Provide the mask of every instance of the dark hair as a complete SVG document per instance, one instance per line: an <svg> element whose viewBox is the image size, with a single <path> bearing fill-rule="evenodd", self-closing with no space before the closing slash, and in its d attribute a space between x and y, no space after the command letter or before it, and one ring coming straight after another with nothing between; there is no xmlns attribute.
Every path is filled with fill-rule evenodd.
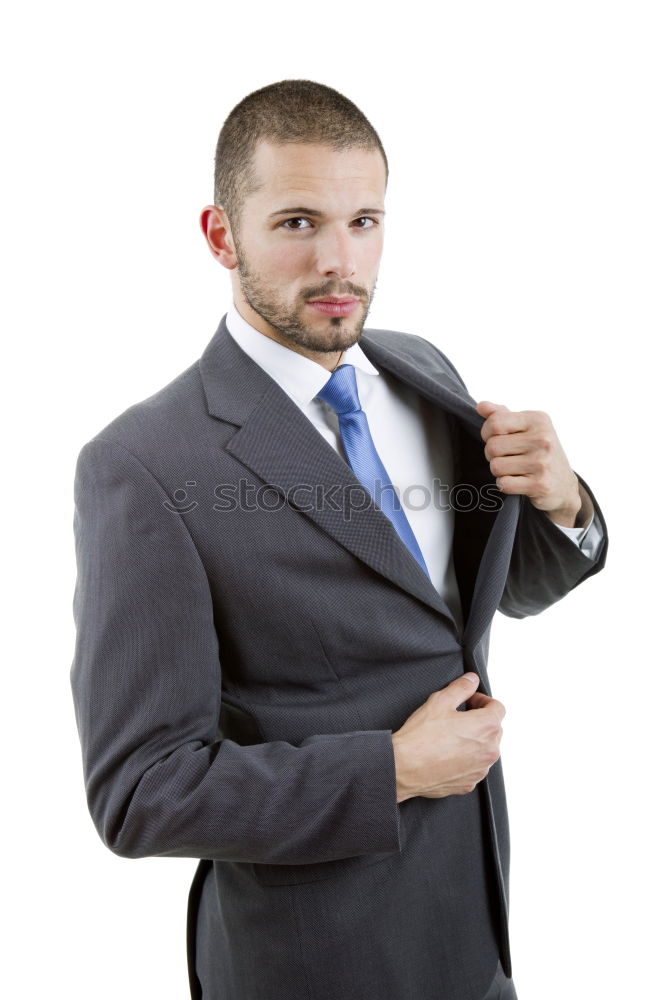
<svg viewBox="0 0 666 1000"><path fill-rule="evenodd" d="M253 91L236 105L227 117L218 137L215 156L214 203L225 210L233 233L238 233L244 199L259 189L259 181L253 170L253 159L258 141L265 139L279 144L294 143L319 143L339 151L353 148L378 149L384 161L388 181L388 162L378 134L356 105L337 91L325 85L308 80L284 80Z"/></svg>

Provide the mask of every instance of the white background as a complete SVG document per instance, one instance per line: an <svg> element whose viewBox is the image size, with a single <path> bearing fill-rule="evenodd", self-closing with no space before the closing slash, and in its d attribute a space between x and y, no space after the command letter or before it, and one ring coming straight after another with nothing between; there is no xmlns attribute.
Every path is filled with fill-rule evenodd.
<svg viewBox="0 0 666 1000"><path fill-rule="evenodd" d="M282 78L308 78L333 86L360 106L381 135L390 165L384 258L368 324L425 335L452 359L475 397L550 413L572 465L591 484L609 524L608 568L534 620L495 619L490 664L494 694L507 705L503 754L512 825L512 940L519 1000L663 996L663 732L661 539L665 226L664 35L661 4L640 2L483 2L393 5L285 3L257 7L207 2L65 3L22 3L5 22L0 63L4 98L2 212L4 473L6 498L5 635L3 902L9 917L1 975L4 996L181 1000L186 997L185 908L194 859L118 859L102 845L87 814L69 679L74 642L73 473L78 449L116 414L159 389L199 357L230 302L229 275L211 258L198 229L198 210L212 199L214 142L227 113L246 93Z"/></svg>

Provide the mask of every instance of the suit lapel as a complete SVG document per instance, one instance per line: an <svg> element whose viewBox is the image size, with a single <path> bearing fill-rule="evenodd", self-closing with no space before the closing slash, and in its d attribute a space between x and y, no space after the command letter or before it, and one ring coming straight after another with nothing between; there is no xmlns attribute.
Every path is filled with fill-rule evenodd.
<svg viewBox="0 0 666 1000"><path fill-rule="evenodd" d="M509 566L520 506L520 495L505 495L500 510L496 514L478 566L472 599L463 634L463 643L473 649L485 632L500 601ZM421 394L460 420L473 440L478 440L480 451L484 445L479 432L485 420L477 413L475 400L445 370L425 372L413 362L403 350L389 348L374 336L372 330L365 330L359 344L371 361L379 367L383 367L412 386ZM488 471L489 481L493 477Z"/></svg>
<svg viewBox="0 0 666 1000"><path fill-rule="evenodd" d="M399 538L389 520L375 505L353 510L344 502L351 494L358 503L358 481L349 466L326 441L281 387L242 350L227 330L224 318L199 361L209 413L240 428L225 444L226 450L264 482L282 491L290 505L307 516L356 557L455 624L449 608ZM483 419L476 413L474 401L446 372L425 373L402 352L387 347L366 329L358 344L377 367L385 368L462 421L470 433L477 436ZM502 527L506 520L506 503L497 516L483 557L487 567L496 565L495 550L505 534ZM474 634L486 619L483 609L491 607L484 593L474 594L479 610L472 608L465 630L466 636L474 619ZM497 550L503 555L506 543ZM510 531L509 554L513 537Z"/></svg>
<svg viewBox="0 0 666 1000"><path fill-rule="evenodd" d="M368 358L378 367L385 368L398 378L407 383L425 397L458 418L473 437L480 440L479 431L484 421L476 410L476 403L466 390L443 369L439 371L425 372L405 351L392 346L390 347L378 339L374 330L365 330L359 342L360 346Z"/></svg>

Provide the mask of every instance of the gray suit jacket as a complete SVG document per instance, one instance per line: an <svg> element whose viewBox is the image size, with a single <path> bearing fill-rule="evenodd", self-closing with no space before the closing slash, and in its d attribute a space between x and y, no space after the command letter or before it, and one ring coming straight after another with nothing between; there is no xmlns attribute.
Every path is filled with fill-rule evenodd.
<svg viewBox="0 0 666 1000"><path fill-rule="evenodd" d="M454 554L465 625L460 635L447 606L377 507L349 508L344 491L358 484L351 470L287 395L232 339L223 319L201 358L157 393L124 411L82 447L76 464L74 524L77 566L74 612L77 634L71 677L89 810L103 843L122 857L169 856L201 859L189 894L187 948L192 996L213 1000L480 1000L492 980L499 957L510 976L507 926L509 842L501 764L469 795L396 801L396 777L391 735L430 694L471 668L488 694L488 635L496 608L513 617L537 614L604 566L606 546L593 563L523 496L456 514ZM359 344L378 369L414 387L429 403L430 419L453 428L461 481L479 488L493 483L478 430L483 422L456 371L440 351L419 336L366 328Z"/></svg>

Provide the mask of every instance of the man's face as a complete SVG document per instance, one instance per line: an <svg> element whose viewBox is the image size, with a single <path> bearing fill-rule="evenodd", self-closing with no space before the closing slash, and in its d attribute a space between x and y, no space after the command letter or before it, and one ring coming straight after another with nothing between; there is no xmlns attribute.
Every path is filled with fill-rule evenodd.
<svg viewBox="0 0 666 1000"><path fill-rule="evenodd" d="M255 152L255 170L262 186L244 202L239 232L231 235L237 263L231 271L235 305L244 318L263 333L329 367L337 362L335 355L359 340L374 293L383 244L383 217L386 171L380 151L356 149L339 152L320 145L278 145L262 141ZM330 315L309 303L325 296L356 297L355 306L344 314Z"/></svg>

